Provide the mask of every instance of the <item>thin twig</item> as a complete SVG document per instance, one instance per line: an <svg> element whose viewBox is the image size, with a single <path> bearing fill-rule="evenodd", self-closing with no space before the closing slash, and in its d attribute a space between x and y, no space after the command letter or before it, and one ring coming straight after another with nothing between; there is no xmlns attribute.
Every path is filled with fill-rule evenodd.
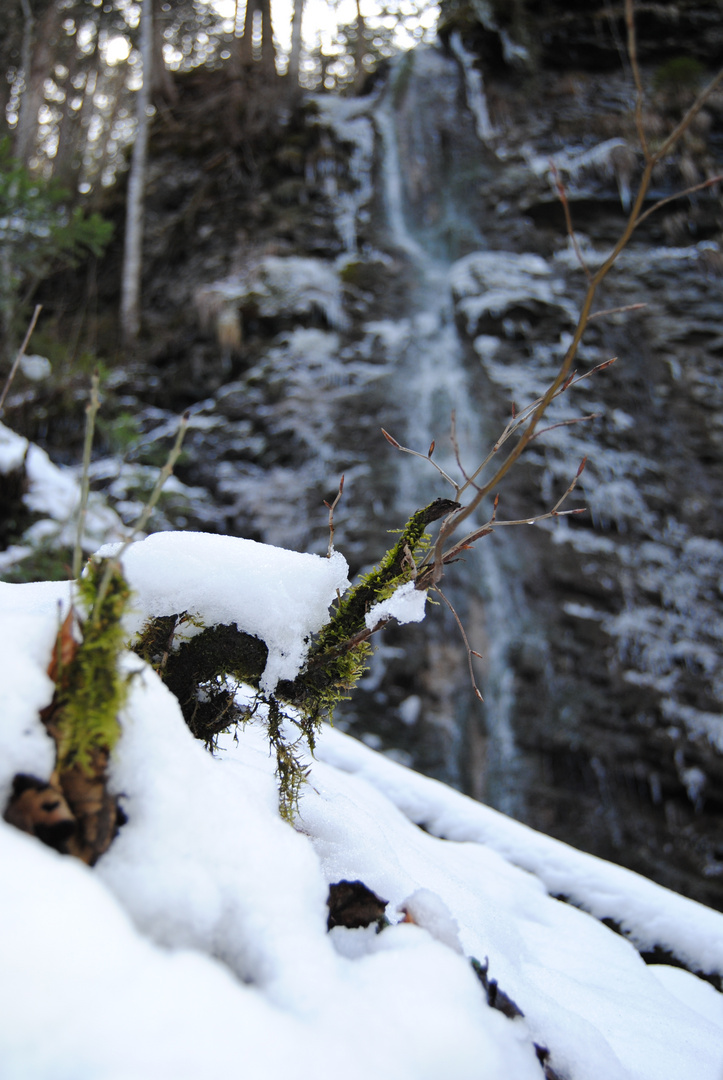
<svg viewBox="0 0 723 1080"><path fill-rule="evenodd" d="M38 319L40 313L42 309L42 305L36 305L34 312L22 343L18 351L4 386L0 399L0 415L2 414L3 406L8 393L22 358L28 345Z"/></svg>
<svg viewBox="0 0 723 1080"><path fill-rule="evenodd" d="M182 445L190 419L190 415L187 411L181 418L176 438L149 498L149 499L127 538L113 557L109 559L99 586L91 618L92 622L96 620L109 586L113 571L119 566L122 556L140 532L144 529L159 498L163 487L170 476L181 452Z"/></svg>
<svg viewBox="0 0 723 1080"><path fill-rule="evenodd" d="M566 426L571 426L596 419L602 415L601 413L593 413L582 417L572 418L554 423L544 428L537 430L532 441L553 430Z"/></svg>
<svg viewBox="0 0 723 1080"><path fill-rule="evenodd" d="M590 315L588 322L592 321L596 319L646 308L648 304L640 302L615 308L603 309Z"/></svg>
<svg viewBox="0 0 723 1080"><path fill-rule="evenodd" d="M588 371L577 377L573 376L565 388L575 386L585 379L590 377L595 374L600 372L610 366L617 361L617 357L612 357L600 363Z"/></svg>
<svg viewBox="0 0 723 1080"><path fill-rule="evenodd" d="M119 554L127 548L139 532L143 531L157 503L164 485L171 475L181 452L182 445L190 420L190 414L187 410L182 416L173 446L155 484L147 503L132 529L130 537L125 543Z"/></svg>
<svg viewBox="0 0 723 1080"><path fill-rule="evenodd" d="M651 158L652 164L657 164L675 144L686 130L712 93L718 88L723 81L723 69L721 69L711 82L701 92L676 127Z"/></svg>
<svg viewBox="0 0 723 1080"><path fill-rule="evenodd" d="M471 648L463 625L456 611L438 585L434 587L435 593L439 595L451 612L456 622L464 643L467 654L468 665L472 687L476 696L481 701L485 701L477 685L472 662L473 656L482 659L481 654Z"/></svg>
<svg viewBox="0 0 723 1080"><path fill-rule="evenodd" d="M331 504L324 499L324 505L329 509L329 540L327 554L330 559L334 551L333 539L334 537L334 521L333 519L334 511L340 500L343 492L344 484L344 473L340 479L337 495Z"/></svg>
<svg viewBox="0 0 723 1080"><path fill-rule="evenodd" d="M478 490L477 486L474 482L468 475L462 463L459 444L457 437L456 424L456 410L452 410L451 414L450 429L450 437L455 457L456 462L465 483L470 485ZM457 485L456 492L456 498L458 496L460 489Z"/></svg>
<svg viewBox="0 0 723 1080"><path fill-rule="evenodd" d="M625 19L627 31L627 49L636 89L635 114L635 123L638 137L645 161L648 162L650 158L643 122L643 112L644 96L640 72L637 57L637 43L634 19L634 5L633 0L625 0Z"/></svg>
<svg viewBox="0 0 723 1080"><path fill-rule="evenodd" d="M639 217L637 224L639 225L651 215L669 203L688 196L722 181L723 181L723 174L717 174L717 175L697 184L659 200Z"/></svg>
<svg viewBox="0 0 723 1080"><path fill-rule="evenodd" d="M456 491L458 486L452 478L435 462L430 454L424 454L402 445L382 427L381 429L382 433L387 441L394 447L402 452L421 458L422 460L429 461L437 471Z"/></svg>
<svg viewBox="0 0 723 1080"><path fill-rule="evenodd" d="M565 218L567 232L573 246L574 251L580 265L588 280L590 280L590 271L586 263L574 232L567 194L554 160L550 157L549 164L554 179L557 192L563 211Z"/></svg>
<svg viewBox="0 0 723 1080"><path fill-rule="evenodd" d="M73 556L72 571L73 578L77 580L80 576L82 565L82 542L86 522L90 483L89 472L96 417L100 404L99 388L100 378L97 369L91 376L90 398L85 410L86 414L86 423L82 467L81 492L76 539Z"/></svg>

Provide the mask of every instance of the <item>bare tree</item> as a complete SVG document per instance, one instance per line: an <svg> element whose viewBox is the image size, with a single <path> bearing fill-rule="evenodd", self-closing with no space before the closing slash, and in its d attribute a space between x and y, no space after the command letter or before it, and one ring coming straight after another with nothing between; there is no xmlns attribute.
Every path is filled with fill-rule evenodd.
<svg viewBox="0 0 723 1080"><path fill-rule="evenodd" d="M141 40L142 84L139 90L136 111L137 127L131 162L128 187L124 254L121 292L121 328L124 345L129 346L137 339L140 328L140 301L142 266L143 208L146 175L153 46L153 23L152 0L143 0L141 15Z"/></svg>
<svg viewBox="0 0 723 1080"><path fill-rule="evenodd" d="M18 159L27 165L35 147L38 113L44 99L44 83L52 68L54 49L61 27L62 14L57 0L51 0L37 26L30 0L20 0L24 21L22 45L22 59L24 82L15 142L15 153Z"/></svg>
<svg viewBox="0 0 723 1080"><path fill-rule="evenodd" d="M302 41L302 24L304 5L304 0L294 0L291 27L291 41L287 75L291 94L295 94L298 90Z"/></svg>
<svg viewBox="0 0 723 1080"><path fill-rule="evenodd" d="M247 0L245 16L243 37L241 41L240 51L242 63L245 67L249 67L256 61L254 55L256 42L254 38L254 33L260 31L260 38L257 43L260 48L260 66L264 75L270 79L275 75L275 50L271 19L270 0Z"/></svg>

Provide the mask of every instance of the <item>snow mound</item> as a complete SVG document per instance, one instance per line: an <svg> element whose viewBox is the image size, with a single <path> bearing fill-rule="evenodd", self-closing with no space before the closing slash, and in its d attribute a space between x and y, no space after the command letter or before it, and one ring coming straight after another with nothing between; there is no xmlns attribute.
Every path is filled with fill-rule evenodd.
<svg viewBox="0 0 723 1080"><path fill-rule="evenodd" d="M723 1072L723 998L689 971L645 965L635 947L668 949L694 970L723 973L723 916L617 867L568 847L393 762L329 727L321 731L294 829L278 818L275 768L262 722L222 736L214 757L190 734L175 698L148 665L128 653L129 692L109 778L128 818L112 845L93 870L0 823L0 1058L3 1080L155 1080L159 1077L262 1080L321 1080L342 1075L348 1080L541 1080L545 1052L554 1075L570 1080L719 1080ZM196 606L208 621L236 619L266 636L278 668L291 663L345 577L346 564L209 534L157 534L124 553L125 568L149 613ZM46 671L71 585L0 585L2 720L0 727L0 794L6 794L16 770L47 778L53 765L52 744L37 714L54 689ZM357 880L387 901L387 927L327 928L329 886ZM615 920L629 939L607 928L602 918ZM303 643L291 645L291 624Z"/></svg>
<svg viewBox="0 0 723 1080"><path fill-rule="evenodd" d="M272 547L250 540L214 534L186 532L158 532L124 550L121 560L123 571L134 593L132 618L129 630L139 630L149 617L186 613L200 616L206 626L235 623L238 629L263 640L270 650L260 689L271 693L280 679L294 679L306 657L311 636L328 620L328 609L334 598L348 587L348 566L342 554L335 552L329 558ZM97 554L102 557L114 556L122 545L105 545Z"/></svg>

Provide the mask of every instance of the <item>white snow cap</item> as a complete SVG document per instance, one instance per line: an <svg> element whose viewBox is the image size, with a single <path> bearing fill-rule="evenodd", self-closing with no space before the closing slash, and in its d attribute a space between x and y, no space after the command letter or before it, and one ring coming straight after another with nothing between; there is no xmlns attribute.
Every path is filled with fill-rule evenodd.
<svg viewBox="0 0 723 1080"><path fill-rule="evenodd" d="M416 590L414 581L410 581L398 587L390 597L372 606L365 616L366 629L373 630L379 622L393 617L401 624L420 622L424 619L427 594L425 590Z"/></svg>
<svg viewBox="0 0 723 1080"><path fill-rule="evenodd" d="M465 955L459 937L459 925L447 906L438 894L427 888L419 888L400 905L398 910L404 913L409 921L423 928L433 937L461 955Z"/></svg>
<svg viewBox="0 0 723 1080"><path fill-rule="evenodd" d="M310 636L328 621L328 608L337 595L348 587L348 566L343 556L336 552L329 558L277 548L250 540L221 535L190 532L160 532L130 546L121 557L124 573L134 593L134 629L139 628L148 617L185 613L200 615L206 626L235 623L239 629L265 641L269 654L260 689L271 693L280 679L294 679L307 655ZM97 554L102 557L116 556L121 545L104 545Z"/></svg>

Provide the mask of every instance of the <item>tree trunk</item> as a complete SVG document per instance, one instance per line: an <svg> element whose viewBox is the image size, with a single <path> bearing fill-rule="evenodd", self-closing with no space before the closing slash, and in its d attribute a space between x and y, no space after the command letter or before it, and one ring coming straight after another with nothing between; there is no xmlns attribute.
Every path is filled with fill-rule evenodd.
<svg viewBox="0 0 723 1080"><path fill-rule="evenodd" d="M360 0L356 0L356 7L357 11L356 20L355 68L354 85L354 90L356 94L360 93L366 74L363 64L363 59L366 53L365 32L365 23L360 4Z"/></svg>
<svg viewBox="0 0 723 1080"><path fill-rule="evenodd" d="M302 42L302 23L304 4L304 0L294 0L292 17L291 34L291 42L287 75L290 96L294 96L298 93L299 83L300 61Z"/></svg>
<svg viewBox="0 0 723 1080"><path fill-rule="evenodd" d="M276 75L275 58L275 51L271 19L270 0L247 0L244 22L244 30L240 45L240 54L243 67L250 67L256 60L254 53L254 27L257 22L256 13L260 13L261 32L260 45L260 67L266 80L272 81Z"/></svg>
<svg viewBox="0 0 723 1080"><path fill-rule="evenodd" d="M142 262L143 207L146 171L149 120L148 111L150 99L152 71L153 31L152 0L143 0L141 18L141 49L143 78L137 102L137 128L131 161L128 188L121 303L121 330L124 346L131 346L137 338L140 330L140 302Z"/></svg>
<svg viewBox="0 0 723 1080"><path fill-rule="evenodd" d="M175 104L178 99L178 91L172 73L166 66L163 51L164 40L163 35L162 8L159 12L159 0L154 0L153 43L152 71L151 80L151 99L154 104Z"/></svg>
<svg viewBox="0 0 723 1080"><path fill-rule="evenodd" d="M53 53L60 27L61 14L57 0L50 3L41 21L33 44L35 21L29 0L21 0L24 19L22 58L24 77L24 88L21 101L15 144L15 154L25 165L29 162L35 147L38 113L44 99L44 83L53 66Z"/></svg>
<svg viewBox="0 0 723 1080"><path fill-rule="evenodd" d="M253 63L253 36L254 14L257 9L257 5L256 0L247 0L244 19L243 34L240 42L239 51L242 67L249 68Z"/></svg>
<svg viewBox="0 0 723 1080"><path fill-rule="evenodd" d="M68 62L69 73L66 82L66 98L61 118L58 125L58 142L53 164L53 178L70 190L72 197L77 193L80 173L86 144L86 138L93 107L93 96L97 85L99 59L97 53L98 35L96 34L89 54L81 56L76 48ZM73 78L80 74L85 75L81 107L77 110L70 109L73 96Z"/></svg>
<svg viewBox="0 0 723 1080"><path fill-rule="evenodd" d="M261 57L261 66L266 81L272 82L276 77L275 54L271 16L270 0L259 0L259 5L261 10L262 26Z"/></svg>

